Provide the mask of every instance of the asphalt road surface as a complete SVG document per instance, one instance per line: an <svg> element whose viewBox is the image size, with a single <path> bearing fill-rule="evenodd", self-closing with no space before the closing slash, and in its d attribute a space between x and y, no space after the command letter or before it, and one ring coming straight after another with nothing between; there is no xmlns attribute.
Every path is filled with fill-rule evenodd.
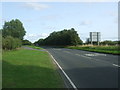
<svg viewBox="0 0 120 90"><path fill-rule="evenodd" d="M44 47L55 59L59 64L75 85L78 88L118 88L118 71L119 67L118 62L118 57L120 57L116 55L106 54L98 53L85 51L72 49L58 48L48 47Z"/></svg>

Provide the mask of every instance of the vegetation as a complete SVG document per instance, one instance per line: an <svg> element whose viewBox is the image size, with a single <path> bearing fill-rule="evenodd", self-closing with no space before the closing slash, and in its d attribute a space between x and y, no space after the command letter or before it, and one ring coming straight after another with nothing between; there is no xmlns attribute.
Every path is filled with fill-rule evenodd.
<svg viewBox="0 0 120 90"><path fill-rule="evenodd" d="M34 45L28 40L22 40L22 45Z"/></svg>
<svg viewBox="0 0 120 90"><path fill-rule="evenodd" d="M20 39L11 37L12 36L8 36L4 38L2 38L2 48L6 50L10 50L15 49L19 47L21 47L22 43Z"/></svg>
<svg viewBox="0 0 120 90"><path fill-rule="evenodd" d="M0 46L0 52L2 48L2 30L0 30L0 43L1 41Z"/></svg>
<svg viewBox="0 0 120 90"><path fill-rule="evenodd" d="M69 30L65 29L61 31L51 33L48 37L44 39L40 39L36 42L33 44L38 45L75 45L82 44L82 41L79 37L77 33L74 28L72 28Z"/></svg>
<svg viewBox="0 0 120 90"><path fill-rule="evenodd" d="M2 31L2 35L4 38L8 36L11 36L15 38L19 38L19 39L23 40L23 36L25 35L26 31L24 29L23 25L21 21L17 19L13 20L12 20L4 23Z"/></svg>
<svg viewBox="0 0 120 90"><path fill-rule="evenodd" d="M31 45L26 45L24 46L29 47L35 49L44 49L42 48L37 46Z"/></svg>
<svg viewBox="0 0 120 90"><path fill-rule="evenodd" d="M3 50L2 63L4 71L2 73L3 78L2 87L5 88L63 88L64 86L63 82L58 72L57 71L56 67L53 63L48 53L43 51L31 50L20 48L16 50L15 49L22 46L23 45L32 45L30 46L26 46L36 49L41 49L43 48L33 46L33 44L28 40L23 40L23 38L26 32L24 29L23 25L17 18L16 20L12 20L9 22L5 22L3 29L0 30L0 35L2 32L2 46Z"/></svg>
<svg viewBox="0 0 120 90"><path fill-rule="evenodd" d="M47 52L34 50L22 49L18 49L20 50L3 51L3 66L2 77L3 83L2 81L3 88L62 88L64 87L63 82L58 72L57 71L56 67L53 63L51 59L51 58Z"/></svg>
<svg viewBox="0 0 120 90"><path fill-rule="evenodd" d="M66 48L73 49L84 50L96 52L99 52L113 54L120 54L120 47L118 46L67 46L69 47L64 47Z"/></svg>
<svg viewBox="0 0 120 90"><path fill-rule="evenodd" d="M106 40L99 43L102 45L120 45L120 41L114 41Z"/></svg>
<svg viewBox="0 0 120 90"><path fill-rule="evenodd" d="M2 89L2 43L0 43L0 89ZM0 42L2 42L2 33L0 29Z"/></svg>
<svg viewBox="0 0 120 90"><path fill-rule="evenodd" d="M2 43L2 48L6 50L10 50L15 49L21 46L22 45L22 41L24 36L26 32L24 29L23 24L19 21L21 20L15 19L17 20L12 20L8 22L5 22L3 26L3 29L0 30L1 33L2 31L2 38L3 36Z"/></svg>

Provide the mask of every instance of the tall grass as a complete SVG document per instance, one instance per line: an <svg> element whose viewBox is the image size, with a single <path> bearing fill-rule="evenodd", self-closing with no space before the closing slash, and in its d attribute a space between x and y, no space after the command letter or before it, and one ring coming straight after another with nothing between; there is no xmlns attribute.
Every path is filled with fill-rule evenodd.
<svg viewBox="0 0 120 90"><path fill-rule="evenodd" d="M94 46L90 45L86 46L85 45L81 46L68 46L65 48L74 49L84 50L97 52L105 53L116 54L120 54L120 46Z"/></svg>

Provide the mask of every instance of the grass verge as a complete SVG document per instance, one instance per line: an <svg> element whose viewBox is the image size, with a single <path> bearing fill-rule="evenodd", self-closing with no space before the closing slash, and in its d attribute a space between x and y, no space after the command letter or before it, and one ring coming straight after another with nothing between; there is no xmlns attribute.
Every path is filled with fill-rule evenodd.
<svg viewBox="0 0 120 90"><path fill-rule="evenodd" d="M32 45L25 45L23 46L29 47L35 49L43 49L43 48Z"/></svg>
<svg viewBox="0 0 120 90"><path fill-rule="evenodd" d="M118 46L68 46L64 48L73 49L83 50L95 52L104 53L113 54L120 55L120 47Z"/></svg>
<svg viewBox="0 0 120 90"><path fill-rule="evenodd" d="M23 49L8 51L3 51L3 62L2 60L3 66L2 68L3 70L3 88L64 88L64 85L62 80L58 72L57 71L56 67L53 63L51 59L51 58L47 52L42 51L32 50L25 49L21 48Z"/></svg>

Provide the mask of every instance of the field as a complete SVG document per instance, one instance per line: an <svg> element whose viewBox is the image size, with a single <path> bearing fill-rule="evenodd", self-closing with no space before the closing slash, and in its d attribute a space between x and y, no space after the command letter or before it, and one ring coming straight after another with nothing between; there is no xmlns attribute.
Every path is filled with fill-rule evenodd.
<svg viewBox="0 0 120 90"><path fill-rule="evenodd" d="M48 53L43 51L31 50L20 48L19 50L5 51L3 51L3 62L2 60L3 66L3 72L2 76L3 82L2 81L3 88L63 88L64 86L63 82L59 74L55 65L56 64L53 64L52 60Z"/></svg>
<svg viewBox="0 0 120 90"><path fill-rule="evenodd" d="M120 54L120 47L118 46L68 46L64 48L74 49L83 50L85 50L90 51L103 53L116 54Z"/></svg>

